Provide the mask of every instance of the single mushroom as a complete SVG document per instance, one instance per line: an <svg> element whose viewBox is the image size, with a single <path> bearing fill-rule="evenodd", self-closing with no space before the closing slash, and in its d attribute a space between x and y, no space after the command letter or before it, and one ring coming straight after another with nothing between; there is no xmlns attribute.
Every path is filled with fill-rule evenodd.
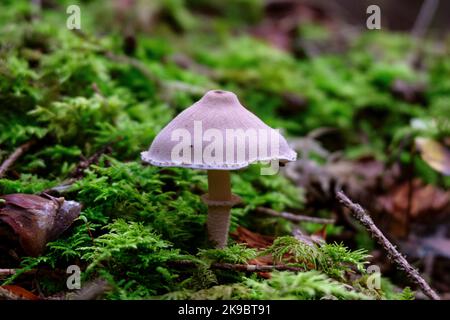
<svg viewBox="0 0 450 320"><path fill-rule="evenodd" d="M230 220L230 211L233 206L240 202L240 198L231 192L230 171L244 168L255 162L263 162L274 161L276 166L280 162L294 161L297 155L289 146L285 139L275 130L269 127L256 116L241 105L236 95L231 92L219 90L213 90L207 92L201 99L174 118L155 138L148 151L141 153L142 160L155 166L168 167L181 167L207 170L209 192L201 197L208 206L207 226L209 238L219 249L225 247L227 243Z"/></svg>

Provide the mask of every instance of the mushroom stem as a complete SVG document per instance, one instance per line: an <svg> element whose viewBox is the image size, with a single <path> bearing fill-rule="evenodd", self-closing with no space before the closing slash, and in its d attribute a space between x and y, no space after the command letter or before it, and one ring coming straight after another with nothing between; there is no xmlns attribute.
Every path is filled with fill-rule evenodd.
<svg viewBox="0 0 450 320"><path fill-rule="evenodd" d="M210 200L219 201L225 201L231 199L231 191L230 172L226 170L207 170L208 178L209 198Z"/></svg>
<svg viewBox="0 0 450 320"><path fill-rule="evenodd" d="M207 196L203 198L205 203L208 205L208 211L207 226L209 239L212 241L217 248L223 248L227 245L229 225L230 225L230 212L232 207L237 201L237 197L232 195L231 191L230 172L225 170L208 170L208 182L209 192Z"/></svg>

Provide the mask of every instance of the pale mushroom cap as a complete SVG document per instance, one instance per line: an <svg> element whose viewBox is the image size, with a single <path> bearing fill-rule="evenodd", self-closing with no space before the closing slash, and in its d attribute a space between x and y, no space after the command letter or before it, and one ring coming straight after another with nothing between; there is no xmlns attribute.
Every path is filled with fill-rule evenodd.
<svg viewBox="0 0 450 320"><path fill-rule="evenodd" d="M280 133L269 127L256 116L241 105L236 95L231 92L219 90L213 90L207 92L201 99L174 118L155 138L148 151L141 153L142 160L156 166L171 167L184 167L200 169L235 170L246 167L251 163L274 160L287 161L295 161L297 156Z"/></svg>

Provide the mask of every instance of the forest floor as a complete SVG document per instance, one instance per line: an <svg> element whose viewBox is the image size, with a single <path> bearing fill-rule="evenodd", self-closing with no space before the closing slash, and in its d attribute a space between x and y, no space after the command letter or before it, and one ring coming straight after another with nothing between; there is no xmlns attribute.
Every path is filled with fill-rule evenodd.
<svg viewBox="0 0 450 320"><path fill-rule="evenodd" d="M405 33L354 29L315 7L286 2L268 10L263 1L162 1L140 2L130 6L126 1L81 1L81 30L68 30L66 9L71 1L44 1L40 11L27 1L5 1L0 6L0 285L0 298L51 299L73 298L140 299L422 299L428 294L397 263L385 249L336 197L338 189L364 208L378 228L442 298L450 298L450 191L450 40L416 39ZM232 173L232 190L243 202L232 209L229 245L224 249L212 249L205 230L207 208L199 197L207 191L207 177L203 170L153 167L142 163L140 155L169 121L211 89L235 91L242 104L273 128L279 128L298 154L298 160L285 166L278 175L261 176L258 164ZM81 291L69 290L67 276L81 272ZM45 218L45 229L36 229L39 223L29 219L30 211Z"/></svg>

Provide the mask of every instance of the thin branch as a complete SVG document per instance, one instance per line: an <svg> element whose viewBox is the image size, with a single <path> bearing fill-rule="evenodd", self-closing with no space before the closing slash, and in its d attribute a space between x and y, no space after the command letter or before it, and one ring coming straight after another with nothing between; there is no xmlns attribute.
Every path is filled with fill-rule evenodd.
<svg viewBox="0 0 450 320"><path fill-rule="evenodd" d="M321 245L325 243L325 240L319 236L314 235L308 236L303 233L298 227L294 227L292 233L292 234L295 238L303 243L307 244L307 245L312 247L315 245Z"/></svg>
<svg viewBox="0 0 450 320"><path fill-rule="evenodd" d="M5 174L14 163L35 143L35 140L31 140L27 142L18 147L0 166L0 178L4 176Z"/></svg>
<svg viewBox="0 0 450 320"><path fill-rule="evenodd" d="M73 292L63 293L52 296L44 298L50 300L95 300L99 298L109 291L113 289L111 285L105 280L100 278L98 278L86 283L82 288L78 290ZM4 299L9 300L22 300L21 296L17 296L9 291L0 287L0 300ZM5 277L16 274L17 269L0 269L0 278ZM27 274L33 274L37 272L36 268L25 272ZM61 272L60 269L56 271Z"/></svg>
<svg viewBox="0 0 450 320"><path fill-rule="evenodd" d="M5 288L0 287L0 300L25 300L19 296L14 294L8 290L4 289Z"/></svg>
<svg viewBox="0 0 450 320"><path fill-rule="evenodd" d="M405 271L408 276L414 283L418 285L425 295L434 300L440 300L439 296L420 275L418 271L410 265L406 259L398 252L396 248L384 235L374 223L371 218L363 208L358 204L353 203L342 191L338 191L336 194L338 200L351 211L353 215L368 231L388 253L390 258L397 264L398 269Z"/></svg>
<svg viewBox="0 0 450 320"><path fill-rule="evenodd" d="M73 179L74 178L78 180L83 177L84 177L86 169L88 169L91 165L96 164L99 162L100 157L104 155L110 154L112 153L112 149L111 145L115 143L115 141L114 141L105 145L91 156L88 158L83 158L77 165L70 175Z"/></svg>
<svg viewBox="0 0 450 320"><path fill-rule="evenodd" d="M420 11L417 17L411 32L414 37L421 38L424 36L430 25L432 21L437 9L439 5L439 0L425 0L422 4Z"/></svg>
<svg viewBox="0 0 450 320"><path fill-rule="evenodd" d="M111 285L104 279L99 278L85 284L83 287L75 292L67 293L65 297L66 300L96 300L104 295L104 294L113 289Z"/></svg>
<svg viewBox="0 0 450 320"><path fill-rule="evenodd" d="M32 12L32 19L34 20L38 20L41 18L42 10L42 0L31 0L32 9L31 14Z"/></svg>
<svg viewBox="0 0 450 320"><path fill-rule="evenodd" d="M300 267L295 267L283 265L266 265L242 264L220 263L214 263L211 267L215 269L230 270L249 272L270 272L275 270L280 271L297 271L295 272L305 271L305 269Z"/></svg>
<svg viewBox="0 0 450 320"><path fill-rule="evenodd" d="M20 271L20 269L10 269L4 268L6 269L0 269L0 279L3 279L16 274L16 273ZM21 273L23 274L21 275L32 275L37 273L38 271L38 269L31 269ZM53 273L54 271L55 270L50 271ZM43 272L43 270L39 271L42 272ZM65 275L65 272L64 273Z"/></svg>
<svg viewBox="0 0 450 320"><path fill-rule="evenodd" d="M94 153L93 155L88 158L84 158L79 162L75 168L70 174L70 178L64 181L58 185L51 188L45 190L41 192L41 194L46 193L63 193L72 187L73 184L84 177L86 171L92 164L97 164L102 155L109 154L113 151L111 146L117 141L112 141L104 146L99 150Z"/></svg>
<svg viewBox="0 0 450 320"><path fill-rule="evenodd" d="M295 222L310 222L322 224L335 224L335 219L320 218L301 215L299 215L287 212L279 212L269 208L260 207L256 207L256 212L276 217L281 217L288 220Z"/></svg>
<svg viewBox="0 0 450 320"><path fill-rule="evenodd" d="M244 264L220 263L213 263L210 268L224 270L229 270L245 272L269 272L277 270L278 271L291 271L298 272L305 271L305 269L300 267L296 267L284 265L266 265ZM193 261L185 260L177 260L175 261L171 261L168 263L175 266L190 267L196 267L199 265Z"/></svg>
<svg viewBox="0 0 450 320"><path fill-rule="evenodd" d="M413 27L411 31L411 35L417 39L415 44L415 48L411 51L407 60L409 64L413 66L418 64L420 60L421 54L424 49L425 36L430 26L438 8L439 4L439 0L425 0L422 4L420 10Z"/></svg>
<svg viewBox="0 0 450 320"><path fill-rule="evenodd" d="M0 278L2 278L10 276L15 274L16 273L16 269L0 269Z"/></svg>

